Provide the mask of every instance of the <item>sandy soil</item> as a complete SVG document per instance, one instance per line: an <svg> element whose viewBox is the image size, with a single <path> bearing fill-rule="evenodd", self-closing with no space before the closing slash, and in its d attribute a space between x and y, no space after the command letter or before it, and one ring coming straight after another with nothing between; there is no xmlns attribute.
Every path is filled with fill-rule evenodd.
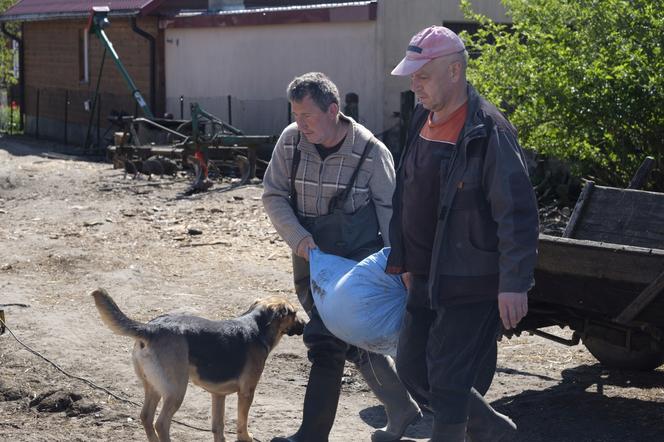
<svg viewBox="0 0 664 442"><path fill-rule="evenodd" d="M219 183L208 193L181 198L188 185L187 179L130 180L106 163L52 154L57 145L16 138L0 138L0 303L10 330L0 337L0 441L48 441L145 440L138 418L142 392L130 362L131 339L113 335L100 321L88 292L97 287L105 287L128 315L143 321L168 311L189 311L215 320L240 314L257 297L275 293L297 302L291 287L289 251L269 223L260 203L261 187L259 183L228 190L228 183ZM513 441L659 441L664 433L664 370L641 373L605 371L582 346L566 347L531 335L501 341L497 374L488 396L497 409L512 416L521 430ZM290 434L298 427L309 364L300 337L286 337L270 356L250 413L250 427L256 439L264 442L278 434ZM346 367L341 401L330 441L368 441L373 428L384 425L385 413L353 368ZM176 441L209 441L209 395L192 385L175 419L198 429L175 423L171 432ZM407 431L405 441L427 441L431 415ZM233 441L236 404L234 397L227 401L227 437Z"/></svg>

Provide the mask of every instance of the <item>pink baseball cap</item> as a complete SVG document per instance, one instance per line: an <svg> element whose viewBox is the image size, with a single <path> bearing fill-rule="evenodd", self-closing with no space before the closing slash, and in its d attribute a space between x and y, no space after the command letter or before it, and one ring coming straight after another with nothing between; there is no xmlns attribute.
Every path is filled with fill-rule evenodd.
<svg viewBox="0 0 664 442"><path fill-rule="evenodd" d="M410 75L418 70L427 63L433 59L465 50L465 45L458 35L448 28L441 26L431 26L420 31L412 38L406 51L406 55L396 67L391 71L392 75L406 76Z"/></svg>

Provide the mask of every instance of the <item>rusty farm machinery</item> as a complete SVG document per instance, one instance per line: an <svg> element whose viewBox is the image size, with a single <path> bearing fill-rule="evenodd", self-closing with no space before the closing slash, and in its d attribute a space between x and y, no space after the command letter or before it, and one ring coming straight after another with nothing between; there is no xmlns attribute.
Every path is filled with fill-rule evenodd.
<svg viewBox="0 0 664 442"><path fill-rule="evenodd" d="M257 163L266 161L259 160L257 151L271 149L276 140L276 136L247 135L237 128L207 112L196 103L190 103L190 120L155 117L152 111L124 66L104 30L110 23L108 19L109 7L93 7L88 24L88 32L98 37L104 48L104 56L109 53L128 86L134 99L144 113L145 117L119 116L108 118L119 130L115 132L113 145L108 147L108 157L116 164L120 164L124 161L143 161L153 156L175 159L182 168L191 170L194 177L188 193L204 191L211 187L214 179L231 178L234 185L243 184L256 177Z"/></svg>

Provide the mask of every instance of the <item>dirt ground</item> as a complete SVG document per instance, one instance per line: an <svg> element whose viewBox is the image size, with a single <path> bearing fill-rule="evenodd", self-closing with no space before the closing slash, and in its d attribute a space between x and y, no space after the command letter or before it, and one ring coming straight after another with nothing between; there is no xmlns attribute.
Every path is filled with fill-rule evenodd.
<svg viewBox="0 0 664 442"><path fill-rule="evenodd" d="M0 337L0 441L145 441L138 417L139 407L118 397L141 404L143 394L130 362L131 339L112 334L101 322L89 294L92 289L104 286L128 315L142 321L169 311L187 311L213 319L229 318L243 312L256 297L277 294L297 302L291 287L289 249L278 237L260 206L261 183L229 189L229 183L220 183L207 193L181 197L189 182L184 177L129 180L109 164L55 153L57 145L20 138L1 138L0 143L0 303L10 330ZM511 416L520 428L514 441L664 441L664 367L648 374L604 370L582 346L568 347L533 336L523 336L500 342L498 370L488 397L498 410ZM268 442L272 436L293 433L298 426L309 364L300 337L286 337L269 358L250 413L250 429L258 441ZM385 413L353 368L347 365L339 411L330 441L368 441L373 428L384 425ZM192 384L175 419L198 429L175 423L171 431L175 441L211 441L209 395ZM428 415L407 431L404 441L427 441L432 417ZM233 441L236 403L233 396L227 402L227 438Z"/></svg>

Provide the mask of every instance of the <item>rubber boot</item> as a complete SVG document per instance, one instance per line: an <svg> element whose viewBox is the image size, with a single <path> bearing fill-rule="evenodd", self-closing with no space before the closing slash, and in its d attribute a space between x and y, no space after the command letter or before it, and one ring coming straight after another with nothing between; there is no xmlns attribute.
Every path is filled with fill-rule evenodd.
<svg viewBox="0 0 664 442"><path fill-rule="evenodd" d="M385 407L387 418L387 425L372 434L371 442L388 442L400 440L407 427L423 416L417 404L411 397L397 375L393 360L388 356L369 353L367 358L359 364L358 368L364 379L377 398Z"/></svg>
<svg viewBox="0 0 664 442"><path fill-rule="evenodd" d="M314 363L311 368L304 401L302 423L299 429L293 436L273 438L271 442L327 442L334 421L339 400L344 364L343 363L330 366L324 366Z"/></svg>
<svg viewBox="0 0 664 442"><path fill-rule="evenodd" d="M439 423L434 419L433 429L431 438L429 442L464 442L466 439L466 422L454 424L449 424Z"/></svg>
<svg viewBox="0 0 664 442"><path fill-rule="evenodd" d="M469 440L473 442L495 442L500 440L506 435L515 433L517 427L509 417L495 411L479 392L473 388L471 392L469 404L469 419L467 429Z"/></svg>

